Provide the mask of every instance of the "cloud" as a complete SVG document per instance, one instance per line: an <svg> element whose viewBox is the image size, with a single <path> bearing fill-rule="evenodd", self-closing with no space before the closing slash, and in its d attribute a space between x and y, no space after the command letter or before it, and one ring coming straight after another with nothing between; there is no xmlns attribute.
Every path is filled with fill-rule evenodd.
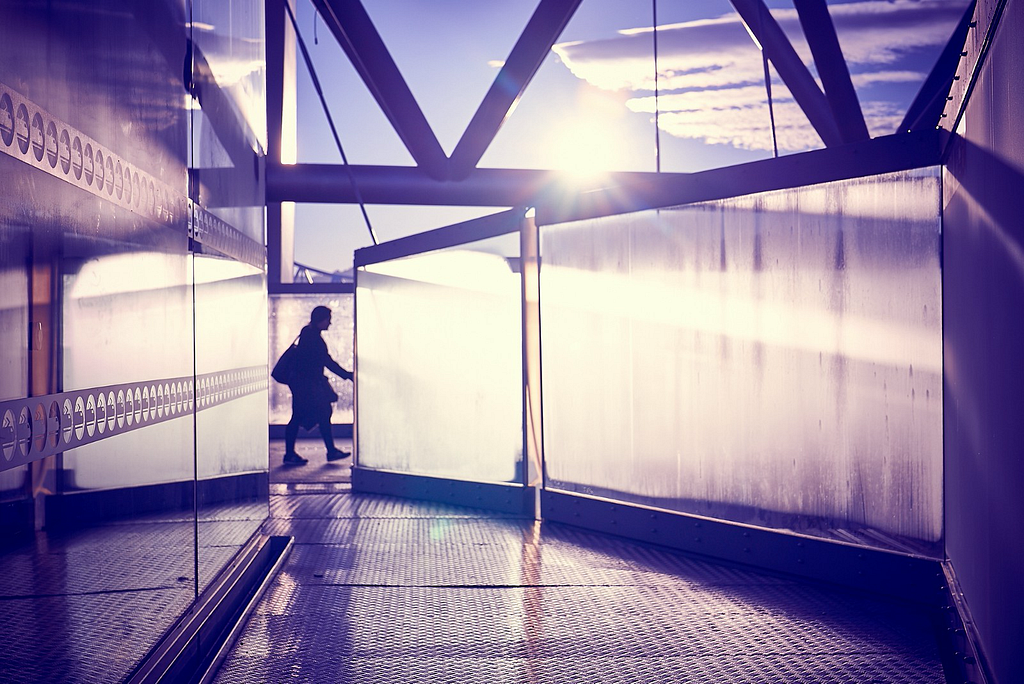
<svg viewBox="0 0 1024 684"><path fill-rule="evenodd" d="M733 13L724 16L663 26L658 28L659 70L659 122L663 130L672 135L747 149L772 149L762 58L737 14ZM914 52L929 47L934 58L966 8L966 0L871 0L828 6L856 88L861 91L862 107L870 130L877 135L894 131L902 118L895 103L883 100L864 100L864 91L875 84L890 84L911 91L903 100L909 101L932 64L907 63ZM563 64L577 77L602 90L628 92L627 106L632 112L653 112L654 81L651 27L622 30L615 38L557 44L553 49ZM819 139L777 75L773 76L773 97L779 150L796 151L822 145ZM795 9L771 11L803 61L813 70L813 59L802 32Z"/></svg>

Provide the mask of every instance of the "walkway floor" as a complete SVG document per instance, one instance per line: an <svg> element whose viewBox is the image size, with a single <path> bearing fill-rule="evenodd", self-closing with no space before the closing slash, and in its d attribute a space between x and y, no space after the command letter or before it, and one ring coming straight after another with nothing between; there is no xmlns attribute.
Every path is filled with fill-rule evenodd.
<svg viewBox="0 0 1024 684"><path fill-rule="evenodd" d="M533 682L945 682L930 615L918 608L740 568L711 563L667 550L576 529L469 509L350 492L346 461L326 465L319 447L309 442L310 464L300 467L280 466L281 443L272 444L271 534L294 536L295 545L286 564L258 606L218 673L216 682Z"/></svg>

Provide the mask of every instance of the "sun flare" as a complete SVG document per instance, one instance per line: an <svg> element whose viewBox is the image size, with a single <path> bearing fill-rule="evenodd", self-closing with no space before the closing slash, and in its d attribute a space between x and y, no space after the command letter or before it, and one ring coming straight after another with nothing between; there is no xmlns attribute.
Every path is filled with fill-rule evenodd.
<svg viewBox="0 0 1024 684"><path fill-rule="evenodd" d="M553 164L555 168L576 179L588 179L596 177L615 169L620 160L618 152L619 136L597 121L576 121L562 128L552 144Z"/></svg>

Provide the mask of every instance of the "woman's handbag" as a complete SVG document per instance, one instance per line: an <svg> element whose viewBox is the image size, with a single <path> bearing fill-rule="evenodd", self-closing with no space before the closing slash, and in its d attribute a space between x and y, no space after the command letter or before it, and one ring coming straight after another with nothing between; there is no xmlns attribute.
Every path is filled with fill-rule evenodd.
<svg viewBox="0 0 1024 684"><path fill-rule="evenodd" d="M298 356L298 344L299 337L296 337L295 341L288 347L278 360L271 372L271 377L276 381L283 384L288 385L294 380L295 369Z"/></svg>

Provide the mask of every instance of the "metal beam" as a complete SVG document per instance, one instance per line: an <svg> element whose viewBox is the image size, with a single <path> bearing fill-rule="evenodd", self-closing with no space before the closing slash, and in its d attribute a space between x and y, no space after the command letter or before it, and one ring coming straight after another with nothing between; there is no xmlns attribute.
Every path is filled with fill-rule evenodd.
<svg viewBox="0 0 1024 684"><path fill-rule="evenodd" d="M922 85L914 100L909 107L897 132L906 132L936 127L943 112L955 73L961 59L971 21L974 14L976 2L971 1L932 70Z"/></svg>
<svg viewBox="0 0 1024 684"><path fill-rule="evenodd" d="M417 164L432 178L442 180L448 176L448 159L408 86L366 11L359 0L312 0L315 7L365 83Z"/></svg>
<svg viewBox="0 0 1024 684"><path fill-rule="evenodd" d="M826 4L824 0L793 0L808 43L830 107L841 137L847 143L865 140L870 137L859 101Z"/></svg>
<svg viewBox="0 0 1024 684"><path fill-rule="evenodd" d="M493 214L399 238L372 246L356 249L354 253L354 266L358 268L364 266L431 251L444 249L519 231L524 214L523 210L511 209Z"/></svg>
<svg viewBox="0 0 1024 684"><path fill-rule="evenodd" d="M535 206L544 223L717 199L930 166L939 164L944 133L933 129L909 134L885 136L832 149L824 149L689 174L678 173L624 172L608 174L601 183L583 187L568 185L561 172L519 169L476 169L462 182L440 182L428 177L420 168L405 167L354 166L351 170L367 203L391 204L512 207ZM321 203L355 203L348 170L342 165L302 164L289 166L269 165L267 171L267 200Z"/></svg>
<svg viewBox="0 0 1024 684"><path fill-rule="evenodd" d="M374 204L447 205L511 207L522 205L552 183L558 174L547 171L496 169L476 169L465 180L458 182L444 182L431 178L419 167L355 166L350 169L364 202ZM355 203L355 196L348 169L343 165L320 164L268 165L267 201L288 201L318 203Z"/></svg>
<svg viewBox="0 0 1024 684"><path fill-rule="evenodd" d="M268 141L267 158L274 163L295 162L292 158L282 159L283 150L294 150L296 139L295 112L297 95L296 84L295 35L287 29L284 4L288 3L294 6L294 0L281 0L280 3L269 2L265 14L266 77Z"/></svg>
<svg viewBox="0 0 1024 684"><path fill-rule="evenodd" d="M768 159L695 173L687 177L662 183L629 182L629 178L621 179L619 187L565 198L555 202L537 204L537 221L542 225L629 212L808 186L824 183L940 165L946 132L932 129L908 134L883 136L856 143Z"/></svg>
<svg viewBox="0 0 1024 684"><path fill-rule="evenodd" d="M464 179L475 167L505 120L514 109L525 89L541 65L555 42L582 0L541 0L535 11L462 136L451 157L450 173L453 179Z"/></svg>
<svg viewBox="0 0 1024 684"><path fill-rule="evenodd" d="M757 39L768 57L789 89L791 93L826 146L842 144L842 140L827 100L808 70L799 57L784 33L761 0L730 0L750 31Z"/></svg>
<svg viewBox="0 0 1024 684"><path fill-rule="evenodd" d="M283 150L288 150L285 161L293 162L296 141L295 110L296 102L295 35L286 28L284 3L293 3L295 0L282 0L282 4L268 3L265 14L265 25L267 68L267 110L268 140L267 163L281 164ZM294 258L294 207L284 207L281 203L267 202L267 273L268 289L281 282L289 282ZM204 176L217 171L205 170Z"/></svg>

